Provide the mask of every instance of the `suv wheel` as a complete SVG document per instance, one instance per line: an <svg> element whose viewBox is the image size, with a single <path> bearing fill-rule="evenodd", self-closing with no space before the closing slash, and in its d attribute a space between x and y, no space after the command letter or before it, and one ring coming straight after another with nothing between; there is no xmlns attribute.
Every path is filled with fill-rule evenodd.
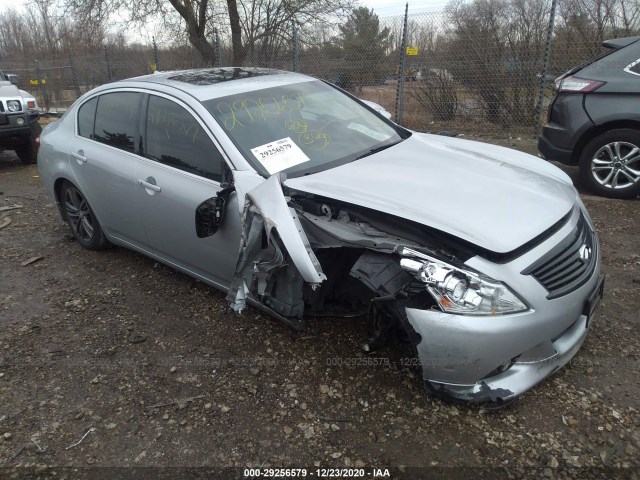
<svg viewBox="0 0 640 480"><path fill-rule="evenodd" d="M596 194L613 198L634 198L640 194L640 131L629 129L616 129L604 133L596 137L587 144L580 156L580 176L583 184Z"/></svg>
<svg viewBox="0 0 640 480"><path fill-rule="evenodd" d="M27 143L18 147L16 147L15 151L20 160L22 164L35 164L37 161L37 150L36 139L42 131L42 127L36 122L31 125L31 132Z"/></svg>

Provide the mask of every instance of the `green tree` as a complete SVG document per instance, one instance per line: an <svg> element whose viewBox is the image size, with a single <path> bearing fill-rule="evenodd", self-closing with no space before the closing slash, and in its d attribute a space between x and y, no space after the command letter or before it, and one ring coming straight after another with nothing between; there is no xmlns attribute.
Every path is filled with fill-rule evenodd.
<svg viewBox="0 0 640 480"><path fill-rule="evenodd" d="M345 65L345 86L349 88L357 88L361 91L363 85L375 83L384 75L387 57L391 42L390 28L386 27L381 29L378 16L366 7L357 7L350 15L346 23L339 27L341 33L340 44L343 50Z"/></svg>

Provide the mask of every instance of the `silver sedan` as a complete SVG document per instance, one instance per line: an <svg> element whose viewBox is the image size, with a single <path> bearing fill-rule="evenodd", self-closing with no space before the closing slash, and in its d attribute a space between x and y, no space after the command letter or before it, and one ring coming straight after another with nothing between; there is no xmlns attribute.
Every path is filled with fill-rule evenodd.
<svg viewBox="0 0 640 480"><path fill-rule="evenodd" d="M382 111L322 81L298 74L264 69L219 68L155 74L104 85L82 96L59 121L44 128L37 162L44 183L80 246L98 250L111 243L133 249L224 291L231 307L239 313L248 303L299 329L308 315L360 316L370 323L369 346L374 349L400 330L415 352L415 365L421 367L427 393L447 398L505 405L566 364L582 345L603 289L598 242L591 220L568 177L553 165L524 153L472 141L413 132L392 123Z"/></svg>

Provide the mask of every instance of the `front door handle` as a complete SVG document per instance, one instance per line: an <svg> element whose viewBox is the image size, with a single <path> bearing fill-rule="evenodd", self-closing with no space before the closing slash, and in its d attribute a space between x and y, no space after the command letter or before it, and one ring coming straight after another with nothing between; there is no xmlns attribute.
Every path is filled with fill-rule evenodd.
<svg viewBox="0 0 640 480"><path fill-rule="evenodd" d="M87 158L84 155L84 151L82 150L77 151L79 152L73 152L72 155L78 162L80 164L85 163L87 162Z"/></svg>
<svg viewBox="0 0 640 480"><path fill-rule="evenodd" d="M161 192L161 187L159 187L159 186L144 180L140 179L138 179L138 183L146 189L151 190L155 192Z"/></svg>

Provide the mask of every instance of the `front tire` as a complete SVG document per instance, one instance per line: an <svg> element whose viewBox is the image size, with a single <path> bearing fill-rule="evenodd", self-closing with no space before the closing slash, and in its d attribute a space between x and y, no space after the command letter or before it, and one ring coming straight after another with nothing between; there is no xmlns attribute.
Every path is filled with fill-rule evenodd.
<svg viewBox="0 0 640 480"><path fill-rule="evenodd" d="M22 164L26 165L33 164L37 163L37 149L36 140L39 136L42 131L42 127L36 122L31 125L31 132L28 138L28 142L23 145L16 147L15 151Z"/></svg>
<svg viewBox="0 0 640 480"><path fill-rule="evenodd" d="M606 197L622 199L635 198L640 194L640 131L631 129L615 129L604 133L596 137L587 144L580 155L580 177L583 184L590 190L595 193Z"/></svg>
<svg viewBox="0 0 640 480"><path fill-rule="evenodd" d="M100 225L91 208L84 196L73 184L66 182L62 185L60 192L60 200L63 206L65 219L76 241L84 248L91 250L102 250L108 246L108 241L104 235Z"/></svg>

